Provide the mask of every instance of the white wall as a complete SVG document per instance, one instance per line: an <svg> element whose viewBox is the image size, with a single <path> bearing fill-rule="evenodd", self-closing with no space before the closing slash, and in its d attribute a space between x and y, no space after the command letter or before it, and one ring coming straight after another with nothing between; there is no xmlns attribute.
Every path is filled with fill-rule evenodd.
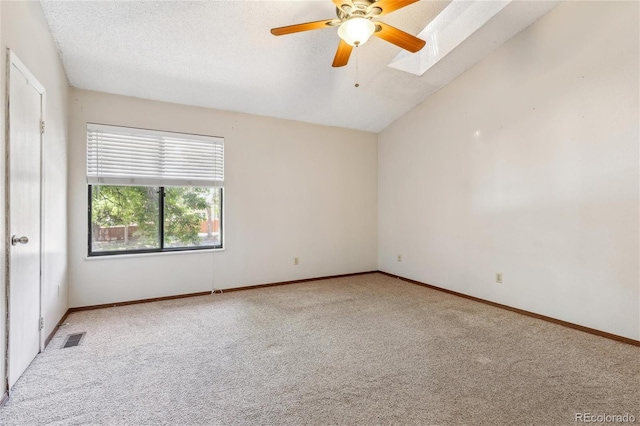
<svg viewBox="0 0 640 426"><path fill-rule="evenodd" d="M70 100L70 146L69 205L71 306L75 307L206 291L216 288L228 288L322 276L376 270L377 228L377 141L376 134L209 109L157 102L82 90L72 89ZM152 254L132 257L87 258L86 122L92 122L225 137L225 251ZM293 257L300 257L300 265L293 266Z"/></svg>
<svg viewBox="0 0 640 426"><path fill-rule="evenodd" d="M6 91L6 74L2 71L6 69L2 59L0 59L0 192L2 195L0 198L0 260L2 264L0 267L0 398L2 398L7 390L6 365L6 343L7 337L6 322L7 308L8 302L6 298L6 278L5 274L6 256L5 233L5 189L6 191L5 182L6 177L5 166L5 152L6 147L5 140L5 108L6 100L4 90ZM4 46L3 42L2 5L0 2L0 49ZM0 50L0 58L4 54Z"/></svg>
<svg viewBox="0 0 640 426"><path fill-rule="evenodd" d="M47 23L43 15L39 2L0 2L0 96L4 108L6 100L6 48L10 48L29 69L46 90L47 102L46 106L47 128L45 134L43 151L44 161L44 257L43 284L44 288L43 311L45 322L43 338L50 334L68 308L66 201L67 195L67 128L68 82ZM0 190L2 194L2 200L0 204L0 223L5 223L5 170L4 155L6 147L4 127L5 113L3 108L0 123L0 149L1 154L0 179ZM0 328L2 335L0 346L0 377L5 378L5 326L6 308L3 303L0 309ZM5 259L4 224L0 230L2 258ZM4 285L0 285L0 300L5 301L6 297ZM2 282L4 284L4 275L0 275Z"/></svg>
<svg viewBox="0 0 640 426"><path fill-rule="evenodd" d="M416 280L633 339L639 339L639 58L639 4L635 2L565 2L379 134L379 269ZM494 272L504 273L504 284L495 284ZM395 260L402 253L402 263Z"/></svg>

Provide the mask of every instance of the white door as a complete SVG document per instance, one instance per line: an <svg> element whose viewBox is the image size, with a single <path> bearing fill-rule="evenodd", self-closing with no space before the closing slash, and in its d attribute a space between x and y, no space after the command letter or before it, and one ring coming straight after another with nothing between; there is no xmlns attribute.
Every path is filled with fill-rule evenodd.
<svg viewBox="0 0 640 426"><path fill-rule="evenodd" d="M8 376L10 389L40 351L41 251L41 127L44 90L19 60L10 51L9 56L9 138L7 142L8 157L7 170L8 175L7 196L7 229L9 265L9 309Z"/></svg>

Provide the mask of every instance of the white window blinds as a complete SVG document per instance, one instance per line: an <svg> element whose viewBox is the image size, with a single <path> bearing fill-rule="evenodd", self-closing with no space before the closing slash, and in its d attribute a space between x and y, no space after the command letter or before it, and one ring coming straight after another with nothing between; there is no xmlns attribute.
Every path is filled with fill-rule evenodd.
<svg viewBox="0 0 640 426"><path fill-rule="evenodd" d="M93 124L87 124L87 183L92 184L143 186L197 186L201 187L224 186L224 138L204 136Z"/></svg>

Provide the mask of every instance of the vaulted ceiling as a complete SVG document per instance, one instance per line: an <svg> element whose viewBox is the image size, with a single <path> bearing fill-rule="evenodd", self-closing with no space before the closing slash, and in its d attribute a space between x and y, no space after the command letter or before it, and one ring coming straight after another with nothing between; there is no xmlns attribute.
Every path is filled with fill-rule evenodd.
<svg viewBox="0 0 640 426"><path fill-rule="evenodd" d="M270 34L270 28L336 17L335 5L329 0L300 1L140 1L118 2L79 1L41 1L43 9L59 49L71 85L80 88L155 100L220 109L370 131L380 131L479 59L470 57L461 67L460 60L439 64L421 76L387 67L401 49L375 37L354 51L348 66L333 69L331 65L339 40L335 27L277 37ZM416 35L448 5L450 1L427 1L423 0L380 18L384 22ZM497 47L486 45L487 53Z"/></svg>

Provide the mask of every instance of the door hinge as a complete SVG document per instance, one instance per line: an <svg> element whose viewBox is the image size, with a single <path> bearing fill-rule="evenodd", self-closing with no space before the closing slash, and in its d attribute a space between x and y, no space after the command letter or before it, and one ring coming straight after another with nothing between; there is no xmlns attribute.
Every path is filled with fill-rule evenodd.
<svg viewBox="0 0 640 426"><path fill-rule="evenodd" d="M40 129L42 135L45 131L45 121L41 121L40 124Z"/></svg>
<svg viewBox="0 0 640 426"><path fill-rule="evenodd" d="M44 318L41 317L39 321L39 328L40 330L44 329Z"/></svg>

